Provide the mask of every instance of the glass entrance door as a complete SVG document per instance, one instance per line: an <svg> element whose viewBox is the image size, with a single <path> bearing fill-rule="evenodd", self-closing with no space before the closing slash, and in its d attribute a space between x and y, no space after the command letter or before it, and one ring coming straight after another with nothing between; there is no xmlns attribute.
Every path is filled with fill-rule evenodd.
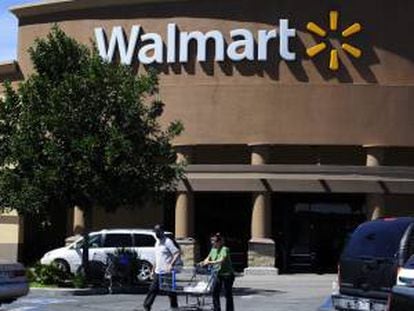
<svg viewBox="0 0 414 311"><path fill-rule="evenodd" d="M301 195L289 196L283 201L284 205L283 222L282 228L284 239L281 246L278 251L284 262L280 268L284 272L315 272L319 273L332 272L336 271L337 263L343 247L349 235L359 224L365 220L365 216L363 212L363 196L329 195Z"/></svg>

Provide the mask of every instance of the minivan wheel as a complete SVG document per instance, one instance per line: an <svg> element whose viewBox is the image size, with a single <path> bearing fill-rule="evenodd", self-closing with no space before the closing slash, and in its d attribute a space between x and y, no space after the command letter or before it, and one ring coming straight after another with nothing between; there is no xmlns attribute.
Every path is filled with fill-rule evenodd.
<svg viewBox="0 0 414 311"><path fill-rule="evenodd" d="M137 278L139 282L144 282L150 280L151 276L152 269L152 265L148 262L146 261L142 261L138 270Z"/></svg>
<svg viewBox="0 0 414 311"><path fill-rule="evenodd" d="M62 259L57 259L53 261L53 265L63 272L66 273L70 273L70 267L67 261L66 261Z"/></svg>

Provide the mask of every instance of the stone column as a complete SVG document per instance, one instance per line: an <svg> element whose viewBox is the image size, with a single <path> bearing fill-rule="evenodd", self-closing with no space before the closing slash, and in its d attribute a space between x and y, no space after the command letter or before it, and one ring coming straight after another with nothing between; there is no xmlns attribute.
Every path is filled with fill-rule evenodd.
<svg viewBox="0 0 414 311"><path fill-rule="evenodd" d="M198 245L194 237L195 233L194 228L195 217L194 212L194 197L191 188L187 186L186 191L181 191L177 193L175 212L175 237L181 248L184 267L192 267L198 259ZM176 147L177 151L177 162L182 162L186 164L190 164L192 159L192 148L188 146Z"/></svg>
<svg viewBox="0 0 414 311"><path fill-rule="evenodd" d="M251 229L251 234L252 238L261 239L268 239L271 235L271 194L267 192L259 192L257 193L253 193L253 207Z"/></svg>
<svg viewBox="0 0 414 311"><path fill-rule="evenodd" d="M272 233L271 222L272 224L271 205L271 193L266 191L262 192L253 193L253 204L251 226L251 238L249 242L248 259L248 268L245 269L245 274L277 274L277 270L275 267L275 243L271 237ZM268 163L269 153L269 146L260 144L258 145L251 145L251 165L264 165Z"/></svg>
<svg viewBox="0 0 414 311"><path fill-rule="evenodd" d="M194 212L193 199L193 195L191 191L185 192L178 192L176 200L175 218L176 222L175 227L175 234L176 238L185 238L194 236Z"/></svg>
<svg viewBox="0 0 414 311"><path fill-rule="evenodd" d="M375 193L371 193L366 195L367 219L374 220L379 218L385 216L385 200L383 194ZM384 149L380 147L372 146L365 146L366 152L366 166L370 167L374 167L381 166L384 160Z"/></svg>
<svg viewBox="0 0 414 311"><path fill-rule="evenodd" d="M80 236L83 232L85 228L85 224L84 213L79 207L75 206L72 211L67 215L72 215L73 219L71 231L69 234L70 236L65 239L65 244L68 245L76 241Z"/></svg>
<svg viewBox="0 0 414 311"><path fill-rule="evenodd" d="M374 220L385 216L385 200L383 195L381 194L377 194L373 193L375 194L367 194L366 198L367 212L367 219L370 220Z"/></svg>
<svg viewBox="0 0 414 311"><path fill-rule="evenodd" d="M75 206L74 208L74 212L73 230L73 234L76 235L81 235L85 228L85 224L84 213L79 207Z"/></svg>

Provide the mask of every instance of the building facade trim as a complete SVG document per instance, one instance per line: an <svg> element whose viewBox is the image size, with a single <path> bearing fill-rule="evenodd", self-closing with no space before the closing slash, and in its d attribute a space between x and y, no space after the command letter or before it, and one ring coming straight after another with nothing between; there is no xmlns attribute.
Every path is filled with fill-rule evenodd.
<svg viewBox="0 0 414 311"><path fill-rule="evenodd" d="M0 78L19 74L20 70L19 69L18 63L15 61L11 60L11 61L0 62Z"/></svg>
<svg viewBox="0 0 414 311"><path fill-rule="evenodd" d="M260 192L264 191L281 192L339 193L370 193L393 194L414 194L414 169L406 167L384 167L330 166L284 165L258 165L253 167L249 165L188 165L185 182L179 182L178 191L184 191L189 183L192 190L199 192Z"/></svg>
<svg viewBox="0 0 414 311"><path fill-rule="evenodd" d="M182 2L187 0L102 0L98 1L94 0L51 0L38 3L34 3L10 7L10 11L18 17L20 18L24 17L35 16L65 12L102 7L119 6L132 5L150 3Z"/></svg>

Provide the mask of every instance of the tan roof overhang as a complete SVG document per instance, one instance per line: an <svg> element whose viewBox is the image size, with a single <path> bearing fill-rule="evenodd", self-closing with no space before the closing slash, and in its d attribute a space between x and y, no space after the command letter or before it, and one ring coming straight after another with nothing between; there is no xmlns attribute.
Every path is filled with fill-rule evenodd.
<svg viewBox="0 0 414 311"><path fill-rule="evenodd" d="M8 61L4 62L0 62L0 81L9 80L13 81L20 80L22 79L22 75L18 64L16 61Z"/></svg>
<svg viewBox="0 0 414 311"><path fill-rule="evenodd" d="M132 5L139 4L163 2L176 2L189 1L187 0L98 0L44 0L44 1L36 3L14 6L10 8L10 11L18 17L36 16L56 13L61 12L67 12L71 11L112 6Z"/></svg>
<svg viewBox="0 0 414 311"><path fill-rule="evenodd" d="M0 62L0 76L11 75L18 73L19 69L18 68L18 63L15 61L6 61L4 62Z"/></svg>
<svg viewBox="0 0 414 311"><path fill-rule="evenodd" d="M300 165L265 165L261 166L241 165L189 165L186 169L186 179L179 184L178 191L188 190L204 192L260 192L264 191L277 192L302 192L325 193L372 193L395 194L414 194L414 167L372 167L350 166L322 166Z"/></svg>

